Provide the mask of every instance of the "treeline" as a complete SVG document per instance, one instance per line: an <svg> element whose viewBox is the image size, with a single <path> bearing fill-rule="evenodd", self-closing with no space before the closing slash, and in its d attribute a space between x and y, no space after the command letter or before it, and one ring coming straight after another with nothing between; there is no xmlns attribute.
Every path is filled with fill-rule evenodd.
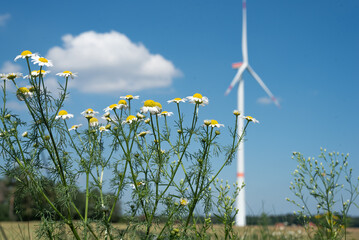
<svg viewBox="0 0 359 240"><path fill-rule="evenodd" d="M271 215L263 214L259 216L248 216L246 217L247 223L247 225L262 225L267 226L279 224L279 223L290 226L293 225L303 225L303 221L299 220L297 216L293 214L277 215ZM359 217L348 217L348 227L359 227ZM317 221L313 216L313 219L310 220L314 223Z"/></svg>
<svg viewBox="0 0 359 240"><path fill-rule="evenodd" d="M44 213L50 216L53 212L49 205L42 196L38 195L34 191L30 191L31 187L27 188L26 186L16 184L16 180L4 179L0 179L0 221L26 221L41 220ZM97 219L103 215L103 211L107 211L99 204L100 192L95 188L90 191L88 218ZM50 200L55 203L59 203L56 207L66 214L64 209L57 200L63 197L64 193L59 192L55 182L48 179L42 179L41 185ZM71 193L74 197L74 204L77 206L80 213L84 215L85 209L85 205L86 193L75 186L71 188ZM115 210L112 216L112 221L116 222L119 221L120 215L120 205L118 201L115 206ZM114 199L114 196L105 193L104 199ZM74 210L71 214L73 215L73 219L78 219L79 217L77 213Z"/></svg>

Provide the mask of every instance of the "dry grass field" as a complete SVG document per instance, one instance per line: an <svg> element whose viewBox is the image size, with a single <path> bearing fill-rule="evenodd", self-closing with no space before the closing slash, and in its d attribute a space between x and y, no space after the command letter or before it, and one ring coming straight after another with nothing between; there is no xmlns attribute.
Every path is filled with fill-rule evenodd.
<svg viewBox="0 0 359 240"><path fill-rule="evenodd" d="M266 239L283 239L284 236L288 236L284 239L301 239L306 239L305 229L301 227L278 227L270 226L266 228L261 227L257 226L250 226L242 228L235 228L235 231L239 233L239 235L245 237L242 239L261 239L261 235L266 235ZM39 226L39 222L33 221L35 222L0 222L0 240L36 240L36 230ZM359 240L359 228L348 228L348 233L347 240ZM222 225L215 225L214 230L220 237L223 232ZM114 227L120 229L125 229L127 225L123 224L114 224ZM69 235L65 235L60 239L74 239Z"/></svg>

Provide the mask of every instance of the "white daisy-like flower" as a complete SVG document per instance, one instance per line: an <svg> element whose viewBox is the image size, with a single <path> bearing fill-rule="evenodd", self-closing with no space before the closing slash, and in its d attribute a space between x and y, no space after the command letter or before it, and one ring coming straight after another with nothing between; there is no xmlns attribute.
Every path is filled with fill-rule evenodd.
<svg viewBox="0 0 359 240"><path fill-rule="evenodd" d="M189 202L188 199L184 198L180 198L180 205L184 206L188 205Z"/></svg>
<svg viewBox="0 0 359 240"><path fill-rule="evenodd" d="M224 127L224 126L223 124L219 124L216 120L204 120L204 124L205 126L209 126L213 128L216 127Z"/></svg>
<svg viewBox="0 0 359 240"><path fill-rule="evenodd" d="M139 99L139 96L127 95L126 96L122 96L119 98L130 100L135 99Z"/></svg>
<svg viewBox="0 0 359 240"><path fill-rule="evenodd" d="M67 130L69 131L73 130L77 130L78 128L82 126L82 124L77 124L79 125L74 125L69 129Z"/></svg>
<svg viewBox="0 0 359 240"><path fill-rule="evenodd" d="M35 64L40 65L38 66L43 66L52 67L53 65L51 61L52 60L49 60L43 57L41 57L37 55L30 57L32 58L32 62Z"/></svg>
<svg viewBox="0 0 359 240"><path fill-rule="evenodd" d="M61 73L57 73L56 75L66 78L71 77L73 79L75 79L73 78L78 76L76 74L78 73L73 73L70 71L64 71Z"/></svg>
<svg viewBox="0 0 359 240"><path fill-rule="evenodd" d="M259 121L254 118L250 116L244 116L243 118L250 122L257 123L259 123Z"/></svg>
<svg viewBox="0 0 359 240"><path fill-rule="evenodd" d="M140 118L140 120L145 118L145 115L140 114L142 113L137 113L136 116L139 120Z"/></svg>
<svg viewBox="0 0 359 240"><path fill-rule="evenodd" d="M204 106L208 104L209 102L208 98L198 93L196 93L192 96L188 96L187 99L188 99L190 103L199 104L202 106Z"/></svg>
<svg viewBox="0 0 359 240"><path fill-rule="evenodd" d="M23 77L22 73L10 73L6 74L1 74L1 79L6 80L13 80L17 78Z"/></svg>
<svg viewBox="0 0 359 240"><path fill-rule="evenodd" d="M173 112L163 111L159 114L157 115L162 116L166 116L166 117L174 115L173 114Z"/></svg>
<svg viewBox="0 0 359 240"><path fill-rule="evenodd" d="M106 131L104 132L109 131L105 126L101 126L100 128L99 126L99 131L101 132Z"/></svg>
<svg viewBox="0 0 359 240"><path fill-rule="evenodd" d="M112 122L113 120L110 116L110 112L106 112L101 118L107 121L108 122Z"/></svg>
<svg viewBox="0 0 359 240"><path fill-rule="evenodd" d="M111 110L117 109L118 108L118 104L113 104L109 106L104 109L105 112L109 112Z"/></svg>
<svg viewBox="0 0 359 240"><path fill-rule="evenodd" d="M178 103L182 102L186 102L186 99L179 98L175 98L171 100L166 101L169 103L174 102Z"/></svg>
<svg viewBox="0 0 359 240"><path fill-rule="evenodd" d="M27 87L21 87L17 90L16 95L18 99L18 100L23 101L26 99L24 98L32 97L33 93L31 92L30 91Z"/></svg>
<svg viewBox="0 0 359 240"><path fill-rule="evenodd" d="M126 100L119 100L118 104L116 105L118 105L118 109L127 109L128 107Z"/></svg>
<svg viewBox="0 0 359 240"><path fill-rule="evenodd" d="M147 124L149 124L151 120L149 119L151 118L147 118L144 122Z"/></svg>
<svg viewBox="0 0 359 240"><path fill-rule="evenodd" d="M93 117L91 119L90 117L89 124L91 127L97 127L99 124L99 122L97 118Z"/></svg>
<svg viewBox="0 0 359 240"><path fill-rule="evenodd" d="M140 132L137 136L142 137L147 136L145 135L150 134L150 131L144 131Z"/></svg>
<svg viewBox="0 0 359 240"><path fill-rule="evenodd" d="M133 122L137 121L137 118L133 115L129 115L126 119L122 124L127 124L125 123L130 124Z"/></svg>
<svg viewBox="0 0 359 240"><path fill-rule="evenodd" d="M233 113L235 116L239 116L241 114L239 110L234 110Z"/></svg>
<svg viewBox="0 0 359 240"><path fill-rule="evenodd" d="M141 112L144 113L150 112L150 114L157 114L161 113L162 109L162 105L159 103L152 100L147 100L144 102L144 106L141 108Z"/></svg>
<svg viewBox="0 0 359 240"><path fill-rule="evenodd" d="M140 182L136 182L137 188L145 186L145 182L139 181ZM129 185L133 188L131 189L136 189L136 188L135 184L131 184Z"/></svg>
<svg viewBox="0 0 359 240"><path fill-rule="evenodd" d="M27 75L23 77L29 79L32 77L38 77L40 74L40 70L35 70L31 72L31 75ZM41 75L44 76L48 74L49 73L51 72L49 71L41 70Z"/></svg>
<svg viewBox="0 0 359 240"><path fill-rule="evenodd" d="M72 114L68 114L68 112L64 110L61 110L55 118L56 120L60 118L65 119L73 118L75 116Z"/></svg>
<svg viewBox="0 0 359 240"><path fill-rule="evenodd" d="M29 58L37 55L38 54L34 54L30 51L28 50L23 51L20 55L19 55L15 57L14 61L16 61L21 58L22 59Z"/></svg>
<svg viewBox="0 0 359 240"><path fill-rule="evenodd" d="M95 116L95 114L98 114L99 112L92 110L94 109L88 108L90 109L87 109L81 113L81 114L87 118L91 118Z"/></svg>
<svg viewBox="0 0 359 240"><path fill-rule="evenodd" d="M23 134L22 132L22 137L27 137L28 136L28 132L26 130Z"/></svg>

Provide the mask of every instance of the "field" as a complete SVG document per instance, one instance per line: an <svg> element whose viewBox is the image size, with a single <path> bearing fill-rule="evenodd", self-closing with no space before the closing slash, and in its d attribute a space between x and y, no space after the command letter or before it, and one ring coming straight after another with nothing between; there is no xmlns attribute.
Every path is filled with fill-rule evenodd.
<svg viewBox="0 0 359 240"><path fill-rule="evenodd" d="M305 229L302 227L291 226L287 227L278 227L270 226L266 227L254 226L249 226L242 228L235 228L235 229L243 239L307 239ZM37 227L38 229L39 222L34 221L32 222L0 222L0 239L3 240L31 240L36 239L35 234ZM359 240L359 228L348 228L348 233L347 240ZM220 237L223 232L221 225L215 225L214 230ZM121 229L127 228L125 224L114 224L114 227ZM63 235L60 239L73 239L68 235Z"/></svg>

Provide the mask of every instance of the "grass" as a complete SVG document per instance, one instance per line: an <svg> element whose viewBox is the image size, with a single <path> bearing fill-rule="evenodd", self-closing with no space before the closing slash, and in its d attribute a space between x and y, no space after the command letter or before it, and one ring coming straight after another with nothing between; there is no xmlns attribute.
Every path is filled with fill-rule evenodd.
<svg viewBox="0 0 359 240"><path fill-rule="evenodd" d="M291 226L284 227L266 226L248 226L246 227L236 227L235 232L243 239L247 239L251 240L260 239L306 239L306 233L303 227ZM36 230L40 224L37 220L32 222L0 222L0 239L9 240L32 240L36 239ZM348 228L348 240L359 240L359 228ZM214 232L218 235L220 240L223 233L222 225L214 225ZM125 229L127 225L123 224L114 224L114 227L118 229ZM71 235L63 234L59 239L72 239ZM214 234L211 229L209 233L215 240Z"/></svg>

